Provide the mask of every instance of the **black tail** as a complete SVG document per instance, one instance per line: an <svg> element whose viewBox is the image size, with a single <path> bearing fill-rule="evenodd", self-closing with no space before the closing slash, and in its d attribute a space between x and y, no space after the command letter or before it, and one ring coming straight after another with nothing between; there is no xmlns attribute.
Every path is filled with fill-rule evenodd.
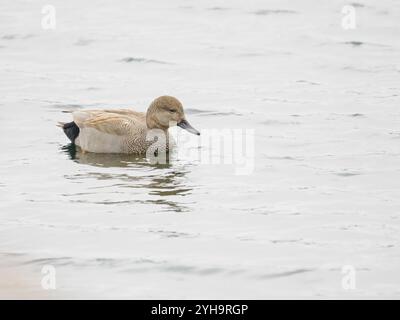
<svg viewBox="0 0 400 320"><path fill-rule="evenodd" d="M79 127L77 126L75 122L69 122L71 123L66 123L62 126L63 130L66 135L71 141L74 145L76 139L79 135L80 131Z"/></svg>

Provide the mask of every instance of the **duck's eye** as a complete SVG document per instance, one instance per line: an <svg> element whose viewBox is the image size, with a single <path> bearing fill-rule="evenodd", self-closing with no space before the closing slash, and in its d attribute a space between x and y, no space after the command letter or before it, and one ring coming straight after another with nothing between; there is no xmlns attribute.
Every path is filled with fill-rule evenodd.
<svg viewBox="0 0 400 320"><path fill-rule="evenodd" d="M176 110L174 109L168 109L168 111L172 113L176 112Z"/></svg>

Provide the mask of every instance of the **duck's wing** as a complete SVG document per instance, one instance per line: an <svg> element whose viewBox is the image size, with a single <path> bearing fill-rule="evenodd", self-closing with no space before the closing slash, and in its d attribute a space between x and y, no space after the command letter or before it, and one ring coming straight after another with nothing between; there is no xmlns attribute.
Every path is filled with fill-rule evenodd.
<svg viewBox="0 0 400 320"><path fill-rule="evenodd" d="M128 134L137 129L143 126L144 122L145 116L137 112L133 112L130 110L121 109L117 110L95 110L77 111L73 113L74 122L78 125L79 128L86 128L88 127L93 128L101 132L119 136Z"/></svg>
<svg viewBox="0 0 400 320"><path fill-rule="evenodd" d="M142 112L138 112L133 110L127 109L106 109L102 110L97 110L100 111L110 113L115 113L129 116L140 119L145 119L146 115L146 114Z"/></svg>

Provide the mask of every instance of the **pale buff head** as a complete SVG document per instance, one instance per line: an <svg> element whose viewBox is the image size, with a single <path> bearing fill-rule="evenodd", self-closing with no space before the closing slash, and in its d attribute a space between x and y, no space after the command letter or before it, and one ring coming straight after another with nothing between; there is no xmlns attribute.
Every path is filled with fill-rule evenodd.
<svg viewBox="0 0 400 320"><path fill-rule="evenodd" d="M174 97L170 96L162 96L155 99L151 104L148 109L146 117L146 124L149 129L158 129L167 130L170 126L174 124L194 134L199 135L201 134L189 124L185 117L182 105L179 100Z"/></svg>

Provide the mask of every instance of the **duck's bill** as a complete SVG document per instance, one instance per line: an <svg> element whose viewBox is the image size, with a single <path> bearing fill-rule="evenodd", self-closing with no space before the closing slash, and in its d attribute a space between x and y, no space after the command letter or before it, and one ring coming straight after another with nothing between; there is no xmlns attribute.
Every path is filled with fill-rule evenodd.
<svg viewBox="0 0 400 320"><path fill-rule="evenodd" d="M200 135L200 132L191 126L187 120L183 120L176 124L183 129L184 129L191 133L198 135Z"/></svg>

